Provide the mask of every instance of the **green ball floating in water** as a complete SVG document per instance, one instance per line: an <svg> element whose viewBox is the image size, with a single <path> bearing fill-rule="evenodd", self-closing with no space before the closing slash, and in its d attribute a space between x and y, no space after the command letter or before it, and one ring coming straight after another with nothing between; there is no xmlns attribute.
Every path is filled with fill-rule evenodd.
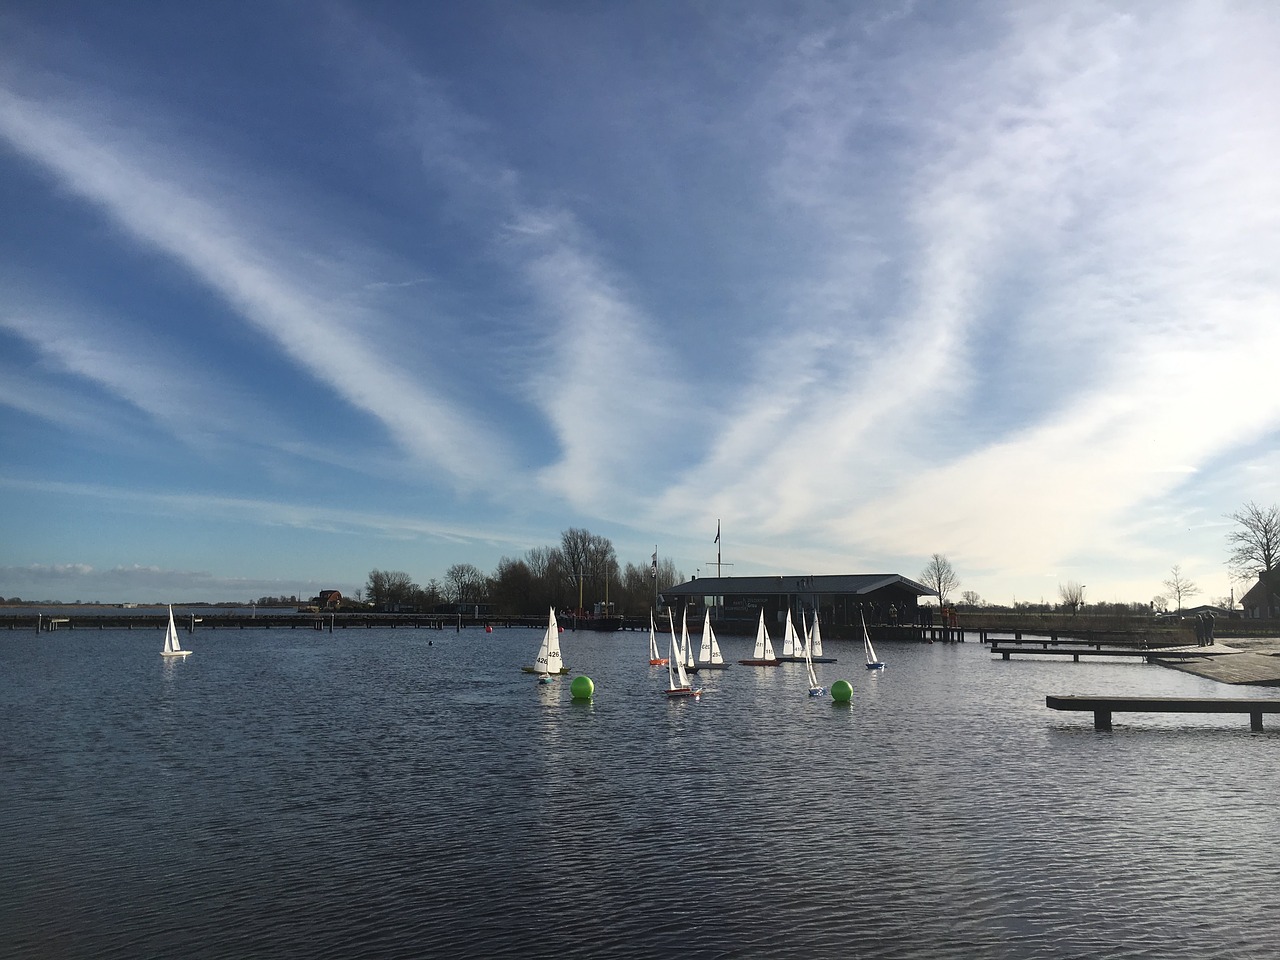
<svg viewBox="0 0 1280 960"><path fill-rule="evenodd" d="M833 701L840 703L846 703L851 700L853 689L849 681L841 679L834 682L831 686L830 691Z"/></svg>
<svg viewBox="0 0 1280 960"><path fill-rule="evenodd" d="M573 679L570 686L571 696L575 699L591 699L594 691L594 683L590 678L584 675L580 675Z"/></svg>

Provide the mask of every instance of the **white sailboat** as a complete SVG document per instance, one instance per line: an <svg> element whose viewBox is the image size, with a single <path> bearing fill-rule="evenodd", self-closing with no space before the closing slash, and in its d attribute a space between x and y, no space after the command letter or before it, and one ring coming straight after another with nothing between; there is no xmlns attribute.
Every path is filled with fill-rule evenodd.
<svg viewBox="0 0 1280 960"><path fill-rule="evenodd" d="M886 665L878 659L867 630L865 622L865 617L860 613L866 659L866 668L869 670L884 670Z"/></svg>
<svg viewBox="0 0 1280 960"><path fill-rule="evenodd" d="M700 697L701 690L692 688L684 665L684 654L677 644L673 629L671 639L671 648L667 663L668 667L669 685L664 694L669 698ZM687 639L687 617L686 628L683 632Z"/></svg>
<svg viewBox="0 0 1280 960"><path fill-rule="evenodd" d="M823 656L823 651L818 610L815 609L815 618L809 635L808 654L813 663L827 663L836 662L836 658L827 658Z"/></svg>
<svg viewBox="0 0 1280 960"><path fill-rule="evenodd" d="M667 658L660 657L656 641L656 636L654 619L652 609L650 615L649 647L649 664L652 666L667 664L668 660Z"/></svg>
<svg viewBox="0 0 1280 960"><path fill-rule="evenodd" d="M687 627L687 608L682 615L682 628L679 649L680 659L686 673L696 672L698 668L694 656L691 639Z"/></svg>
<svg viewBox="0 0 1280 960"><path fill-rule="evenodd" d="M564 666L560 646L559 627L553 608L549 609L549 622L536 656L534 666L521 668L525 672L538 674L539 682L549 683L552 676L568 673L568 668Z"/></svg>
<svg viewBox="0 0 1280 960"><path fill-rule="evenodd" d="M699 669L727 669L729 665L725 663L711 624L708 610L705 616L701 645L697 662Z"/></svg>
<svg viewBox="0 0 1280 960"><path fill-rule="evenodd" d="M826 688L819 685L815 669L811 655L812 644L805 647L805 661L809 683L808 696L815 697L826 695Z"/></svg>
<svg viewBox="0 0 1280 960"><path fill-rule="evenodd" d="M792 662L803 660L803 644L794 626L790 609L788 609L784 628L782 650L778 660Z"/></svg>
<svg viewBox="0 0 1280 960"><path fill-rule="evenodd" d="M774 653L770 637L766 628L763 609L761 609L754 649L751 659L739 660L740 664L756 666L777 666L780 662Z"/></svg>
<svg viewBox="0 0 1280 960"><path fill-rule="evenodd" d="M181 649L173 614L172 606L169 605L169 618L162 652L162 656L167 657L182 658L188 656L193 651Z"/></svg>

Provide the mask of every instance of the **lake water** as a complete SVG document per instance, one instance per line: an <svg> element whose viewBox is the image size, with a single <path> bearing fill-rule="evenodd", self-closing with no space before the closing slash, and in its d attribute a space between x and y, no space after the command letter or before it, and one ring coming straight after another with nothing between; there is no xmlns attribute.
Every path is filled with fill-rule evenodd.
<svg viewBox="0 0 1280 960"><path fill-rule="evenodd" d="M1231 688L1148 664L995 659L979 644L883 644L887 672L868 675L857 648L828 641L822 681L851 680L852 706L808 698L801 664L701 673L702 701L667 702L665 668L649 668L644 635L564 633L565 662L597 683L592 703L571 701L568 677L544 687L517 669L534 658L537 630L401 630L196 632L186 661L162 662L158 632L121 631L0 634L0 955L7 957L591 957L1274 958L1280 938L1277 779L1280 732L1250 733L1247 716L1116 715L1113 734L1094 733L1091 715L1047 711L1046 693L1268 696L1266 688ZM727 660L749 655L747 638L721 638Z"/></svg>

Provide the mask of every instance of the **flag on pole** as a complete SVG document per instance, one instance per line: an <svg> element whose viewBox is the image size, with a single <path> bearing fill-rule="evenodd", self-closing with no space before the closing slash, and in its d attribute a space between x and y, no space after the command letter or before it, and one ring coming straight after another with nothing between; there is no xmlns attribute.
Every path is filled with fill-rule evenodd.
<svg viewBox="0 0 1280 960"><path fill-rule="evenodd" d="M719 543L720 539L720 522L718 519L717 524L717 533L715 538L714 543Z"/></svg>
<svg viewBox="0 0 1280 960"><path fill-rule="evenodd" d="M658 570L657 565L657 551L655 546L655 550L652 556L651 573L651 578L656 580Z"/></svg>

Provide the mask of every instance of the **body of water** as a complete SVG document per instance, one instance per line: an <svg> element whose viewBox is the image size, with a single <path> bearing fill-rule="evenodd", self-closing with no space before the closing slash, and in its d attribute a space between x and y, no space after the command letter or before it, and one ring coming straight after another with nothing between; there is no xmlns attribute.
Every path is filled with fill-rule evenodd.
<svg viewBox="0 0 1280 960"><path fill-rule="evenodd" d="M1272 958L1280 939L1276 732L1250 734L1247 716L1116 715L1113 734L1094 733L1091 715L1047 711L1046 693L1268 696L1268 689L1231 688L1147 664L994 659L979 644L882 644L888 671L869 675L857 647L828 641L821 681L851 680L851 706L808 698L802 664L701 673L702 701L666 701L666 667L648 667L645 635L564 633L570 676L543 687L517 668L533 661L537 630L479 631L199 632L181 639L196 652L184 661L164 662L152 632L106 631L0 635L0 954L9 957L639 957ZM581 672L597 683L592 703L571 701L568 679ZM723 638L726 660L749 656L750 639Z"/></svg>

